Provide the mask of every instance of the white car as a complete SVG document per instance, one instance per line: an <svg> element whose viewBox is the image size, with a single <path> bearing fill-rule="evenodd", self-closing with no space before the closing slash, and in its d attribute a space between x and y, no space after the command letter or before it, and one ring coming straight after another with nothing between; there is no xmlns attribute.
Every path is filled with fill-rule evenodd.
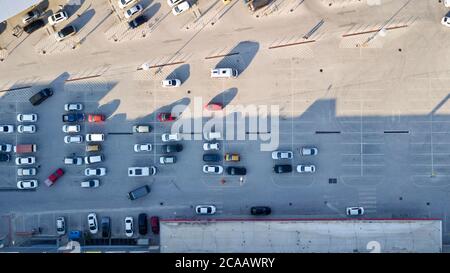
<svg viewBox="0 0 450 273"><path fill-rule="evenodd" d="M273 152L272 153L272 159L276 160L285 159L292 159L293 157L293 152L291 151L275 151Z"/></svg>
<svg viewBox="0 0 450 273"><path fill-rule="evenodd" d="M210 215L215 214L216 210L216 207L213 205L197 205L195 209L196 213L202 215Z"/></svg>
<svg viewBox="0 0 450 273"><path fill-rule="evenodd" d="M364 210L363 207L348 207L347 209L346 207L346 211L347 215L352 216L362 215L364 214Z"/></svg>
<svg viewBox="0 0 450 273"><path fill-rule="evenodd" d="M301 151L301 154L306 156L313 155L317 155L318 153L318 149L314 147L303 147Z"/></svg>
<svg viewBox="0 0 450 273"><path fill-rule="evenodd" d="M10 144L0 144L0 152L11 152L12 150L12 145Z"/></svg>
<svg viewBox="0 0 450 273"><path fill-rule="evenodd" d="M178 15L185 12L186 11L190 9L190 3L187 1L185 1L172 8L172 12L174 15Z"/></svg>
<svg viewBox="0 0 450 273"><path fill-rule="evenodd" d="M96 234L98 231L97 217L95 213L91 213L87 215L89 230L91 234Z"/></svg>
<svg viewBox="0 0 450 273"><path fill-rule="evenodd" d="M17 173L18 176L32 176L36 175L37 171L37 169L35 168L18 168Z"/></svg>
<svg viewBox="0 0 450 273"><path fill-rule="evenodd" d="M100 163L104 161L104 159L103 155L92 155L90 156L85 156L84 161L86 165L91 164Z"/></svg>
<svg viewBox="0 0 450 273"><path fill-rule="evenodd" d="M52 26L68 19L68 15L67 12L63 11L62 11L59 12L54 14L48 17L48 21L51 26L52 24Z"/></svg>
<svg viewBox="0 0 450 273"><path fill-rule="evenodd" d="M448 13L442 18L441 23L441 24L447 27L450 27L450 13Z"/></svg>
<svg viewBox="0 0 450 273"><path fill-rule="evenodd" d="M15 161L16 165L31 165L35 163L35 158L34 156L31 156L27 157L17 157Z"/></svg>
<svg viewBox="0 0 450 273"><path fill-rule="evenodd" d="M134 147L134 151L137 152L148 152L152 151L152 145L150 143L146 143L144 144L135 144Z"/></svg>
<svg viewBox="0 0 450 273"><path fill-rule="evenodd" d="M156 167L152 166L150 167L129 167L128 170L128 176L132 177L137 176L144 176L155 175L157 171Z"/></svg>
<svg viewBox="0 0 450 273"><path fill-rule="evenodd" d="M35 133L36 131L36 126L34 125L19 125L17 128L18 133Z"/></svg>
<svg viewBox="0 0 450 273"><path fill-rule="evenodd" d="M134 15L141 13L143 11L143 7L139 4L138 4L125 11L124 14L125 18L128 19L130 18Z"/></svg>
<svg viewBox="0 0 450 273"><path fill-rule="evenodd" d="M70 136L66 136L64 137L64 141L66 144L73 143L82 143L83 141L83 136L79 135L68 135Z"/></svg>
<svg viewBox="0 0 450 273"><path fill-rule="evenodd" d="M161 138L163 142L180 141L181 139L181 135L177 133L173 134L166 133L162 135Z"/></svg>
<svg viewBox="0 0 450 273"><path fill-rule="evenodd" d="M167 0L167 4L171 7L172 7L178 4L184 0Z"/></svg>
<svg viewBox="0 0 450 273"><path fill-rule="evenodd" d="M84 162L82 157L80 156L75 156L71 157L65 157L64 160L64 164L69 165L82 165L83 163Z"/></svg>
<svg viewBox="0 0 450 273"><path fill-rule="evenodd" d="M163 88L164 87L168 87L166 88L175 87L179 87L181 85L181 81L178 79L166 79L161 82Z"/></svg>
<svg viewBox="0 0 450 273"><path fill-rule="evenodd" d="M313 165L298 165L296 169L298 173L314 173L315 171L315 166Z"/></svg>
<svg viewBox="0 0 450 273"><path fill-rule="evenodd" d="M37 118L37 114L18 114L17 117L17 121L20 122L36 122L38 117Z"/></svg>
<svg viewBox="0 0 450 273"><path fill-rule="evenodd" d="M17 182L17 188L20 189L32 189L37 188L38 184L38 181L36 180L22 180Z"/></svg>
<svg viewBox="0 0 450 273"><path fill-rule="evenodd" d="M204 143L203 146L203 150L206 151L215 150L219 150L220 148L219 143Z"/></svg>
<svg viewBox="0 0 450 273"><path fill-rule="evenodd" d="M129 217L131 216L125 218L125 235L128 237L132 237L134 232L133 231L133 217Z"/></svg>
<svg viewBox="0 0 450 273"><path fill-rule="evenodd" d="M131 4L135 2L135 0L119 0L118 2L118 6L122 9L123 9Z"/></svg>
<svg viewBox="0 0 450 273"><path fill-rule="evenodd" d="M58 235L65 235L66 231L65 218L63 217L58 217L56 220L56 230Z"/></svg>
<svg viewBox="0 0 450 273"><path fill-rule="evenodd" d="M13 133L14 131L14 126L12 125L0 125L0 132L7 133Z"/></svg>
<svg viewBox="0 0 450 273"><path fill-rule="evenodd" d="M62 130L63 132L68 133L77 133L81 131L81 126L79 125L63 125Z"/></svg>
<svg viewBox="0 0 450 273"><path fill-rule="evenodd" d="M94 169L90 168L86 168L85 171L85 176L104 176L106 173L106 168L98 168Z"/></svg>
<svg viewBox="0 0 450 273"><path fill-rule="evenodd" d="M100 133L96 133L92 134L86 134L86 136L85 138L87 142L102 142L106 139L105 138L104 134Z"/></svg>
<svg viewBox="0 0 450 273"><path fill-rule="evenodd" d="M204 173L221 174L223 173L223 167L218 165L204 165L203 167L203 171Z"/></svg>
<svg viewBox="0 0 450 273"><path fill-rule="evenodd" d="M161 156L160 159L160 164L175 164L176 162L176 157L174 156Z"/></svg>
<svg viewBox="0 0 450 273"><path fill-rule="evenodd" d="M69 103L64 105L64 110L67 111L81 111L83 108L83 104L79 103Z"/></svg>
<svg viewBox="0 0 450 273"><path fill-rule="evenodd" d="M207 140L218 140L222 138L220 137L222 137L220 132L209 132L206 137Z"/></svg>
<svg viewBox="0 0 450 273"><path fill-rule="evenodd" d="M95 188L99 186L100 182L98 179L91 179L93 180L82 181L81 183L81 187L84 188Z"/></svg>

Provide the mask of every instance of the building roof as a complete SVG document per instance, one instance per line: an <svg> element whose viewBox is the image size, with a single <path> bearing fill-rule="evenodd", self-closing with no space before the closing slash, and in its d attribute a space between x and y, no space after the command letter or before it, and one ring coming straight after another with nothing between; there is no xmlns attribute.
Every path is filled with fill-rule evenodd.
<svg viewBox="0 0 450 273"><path fill-rule="evenodd" d="M442 225L441 220L432 219L394 220L283 220L261 221L242 220L224 221L219 220L207 221L201 221L167 220L161 221L161 252L172 253L201 252L220 253L246 252L279 253L340 253L367 252L374 246L380 245L380 251L393 253L404 252L439 253L442 249Z"/></svg>
<svg viewBox="0 0 450 273"><path fill-rule="evenodd" d="M35 5L41 2L43 0L0 0L0 22L2 22L18 14L34 5Z"/></svg>

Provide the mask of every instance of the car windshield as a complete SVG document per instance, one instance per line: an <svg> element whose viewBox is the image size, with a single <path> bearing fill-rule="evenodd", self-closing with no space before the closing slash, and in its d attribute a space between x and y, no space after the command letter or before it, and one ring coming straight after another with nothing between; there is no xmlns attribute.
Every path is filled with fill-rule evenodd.
<svg viewBox="0 0 450 273"><path fill-rule="evenodd" d="M135 172L136 175L141 175L142 174L142 170L140 169L136 169Z"/></svg>

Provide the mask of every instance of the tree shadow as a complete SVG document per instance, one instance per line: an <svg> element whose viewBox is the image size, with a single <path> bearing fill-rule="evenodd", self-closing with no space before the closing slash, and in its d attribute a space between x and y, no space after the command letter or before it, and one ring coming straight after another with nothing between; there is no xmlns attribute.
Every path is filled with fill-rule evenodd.
<svg viewBox="0 0 450 273"><path fill-rule="evenodd" d="M153 116L158 114L162 112L172 113L172 115L176 116L180 116L189 105L191 101L191 99L186 97L172 103L168 105L163 106L158 109L157 109L149 116Z"/></svg>
<svg viewBox="0 0 450 273"><path fill-rule="evenodd" d="M67 12L69 17L70 17L76 14L83 4L84 4L85 0L69 0L66 2L68 3L64 5L63 10ZM90 7L90 4L89 6L87 9L91 8Z"/></svg>
<svg viewBox="0 0 450 273"><path fill-rule="evenodd" d="M96 13L94 9L89 9L84 12L69 24L75 26L78 32L86 25L88 24L90 20L94 17L95 13Z"/></svg>
<svg viewBox="0 0 450 273"><path fill-rule="evenodd" d="M190 77L190 65L188 64L183 64L172 71L166 78L167 79L178 79L180 80L182 84Z"/></svg>
<svg viewBox="0 0 450 273"><path fill-rule="evenodd" d="M212 98L208 104L216 103L221 104L225 107L234 99L237 94L238 90L237 88L233 87L222 92L213 98Z"/></svg>
<svg viewBox="0 0 450 273"><path fill-rule="evenodd" d="M147 10L144 6L144 10L143 14L147 19L147 20L151 18L160 10L161 6L161 4L159 3L155 3L155 4L147 8Z"/></svg>
<svg viewBox="0 0 450 273"><path fill-rule="evenodd" d="M0 22L0 35L6 30L7 26L7 21L2 21L4 22Z"/></svg>
<svg viewBox="0 0 450 273"><path fill-rule="evenodd" d="M220 62L216 64L215 68L233 68L238 70L239 74L245 71L250 64L254 58L260 47L258 42L248 41L241 42L228 52L228 56L224 57Z"/></svg>
<svg viewBox="0 0 450 273"><path fill-rule="evenodd" d="M150 6L153 2L153 0L140 0L142 1L137 1L135 4L140 4L142 7L144 11L145 13L146 11L146 9L150 7ZM128 7L131 8L134 4L133 4ZM160 5L158 2L157 5L158 3L160 7Z"/></svg>
<svg viewBox="0 0 450 273"><path fill-rule="evenodd" d="M120 104L120 100L116 99L109 102L98 107L98 112L102 113L106 118L107 119L117 110Z"/></svg>

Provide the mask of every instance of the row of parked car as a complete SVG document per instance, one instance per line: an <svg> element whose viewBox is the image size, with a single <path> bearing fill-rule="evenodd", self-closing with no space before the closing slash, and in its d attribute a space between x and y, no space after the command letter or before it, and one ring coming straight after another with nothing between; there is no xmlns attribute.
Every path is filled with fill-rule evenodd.
<svg viewBox="0 0 450 273"><path fill-rule="evenodd" d="M272 151L272 160L289 160L293 159L294 155L293 151ZM297 165L296 170L299 173L315 173L316 169L315 165L307 163L303 164ZM291 164L276 164L273 168L275 173L290 173L293 169ZM301 150L301 156L313 156L318 154L318 149L315 147L303 147Z"/></svg>

